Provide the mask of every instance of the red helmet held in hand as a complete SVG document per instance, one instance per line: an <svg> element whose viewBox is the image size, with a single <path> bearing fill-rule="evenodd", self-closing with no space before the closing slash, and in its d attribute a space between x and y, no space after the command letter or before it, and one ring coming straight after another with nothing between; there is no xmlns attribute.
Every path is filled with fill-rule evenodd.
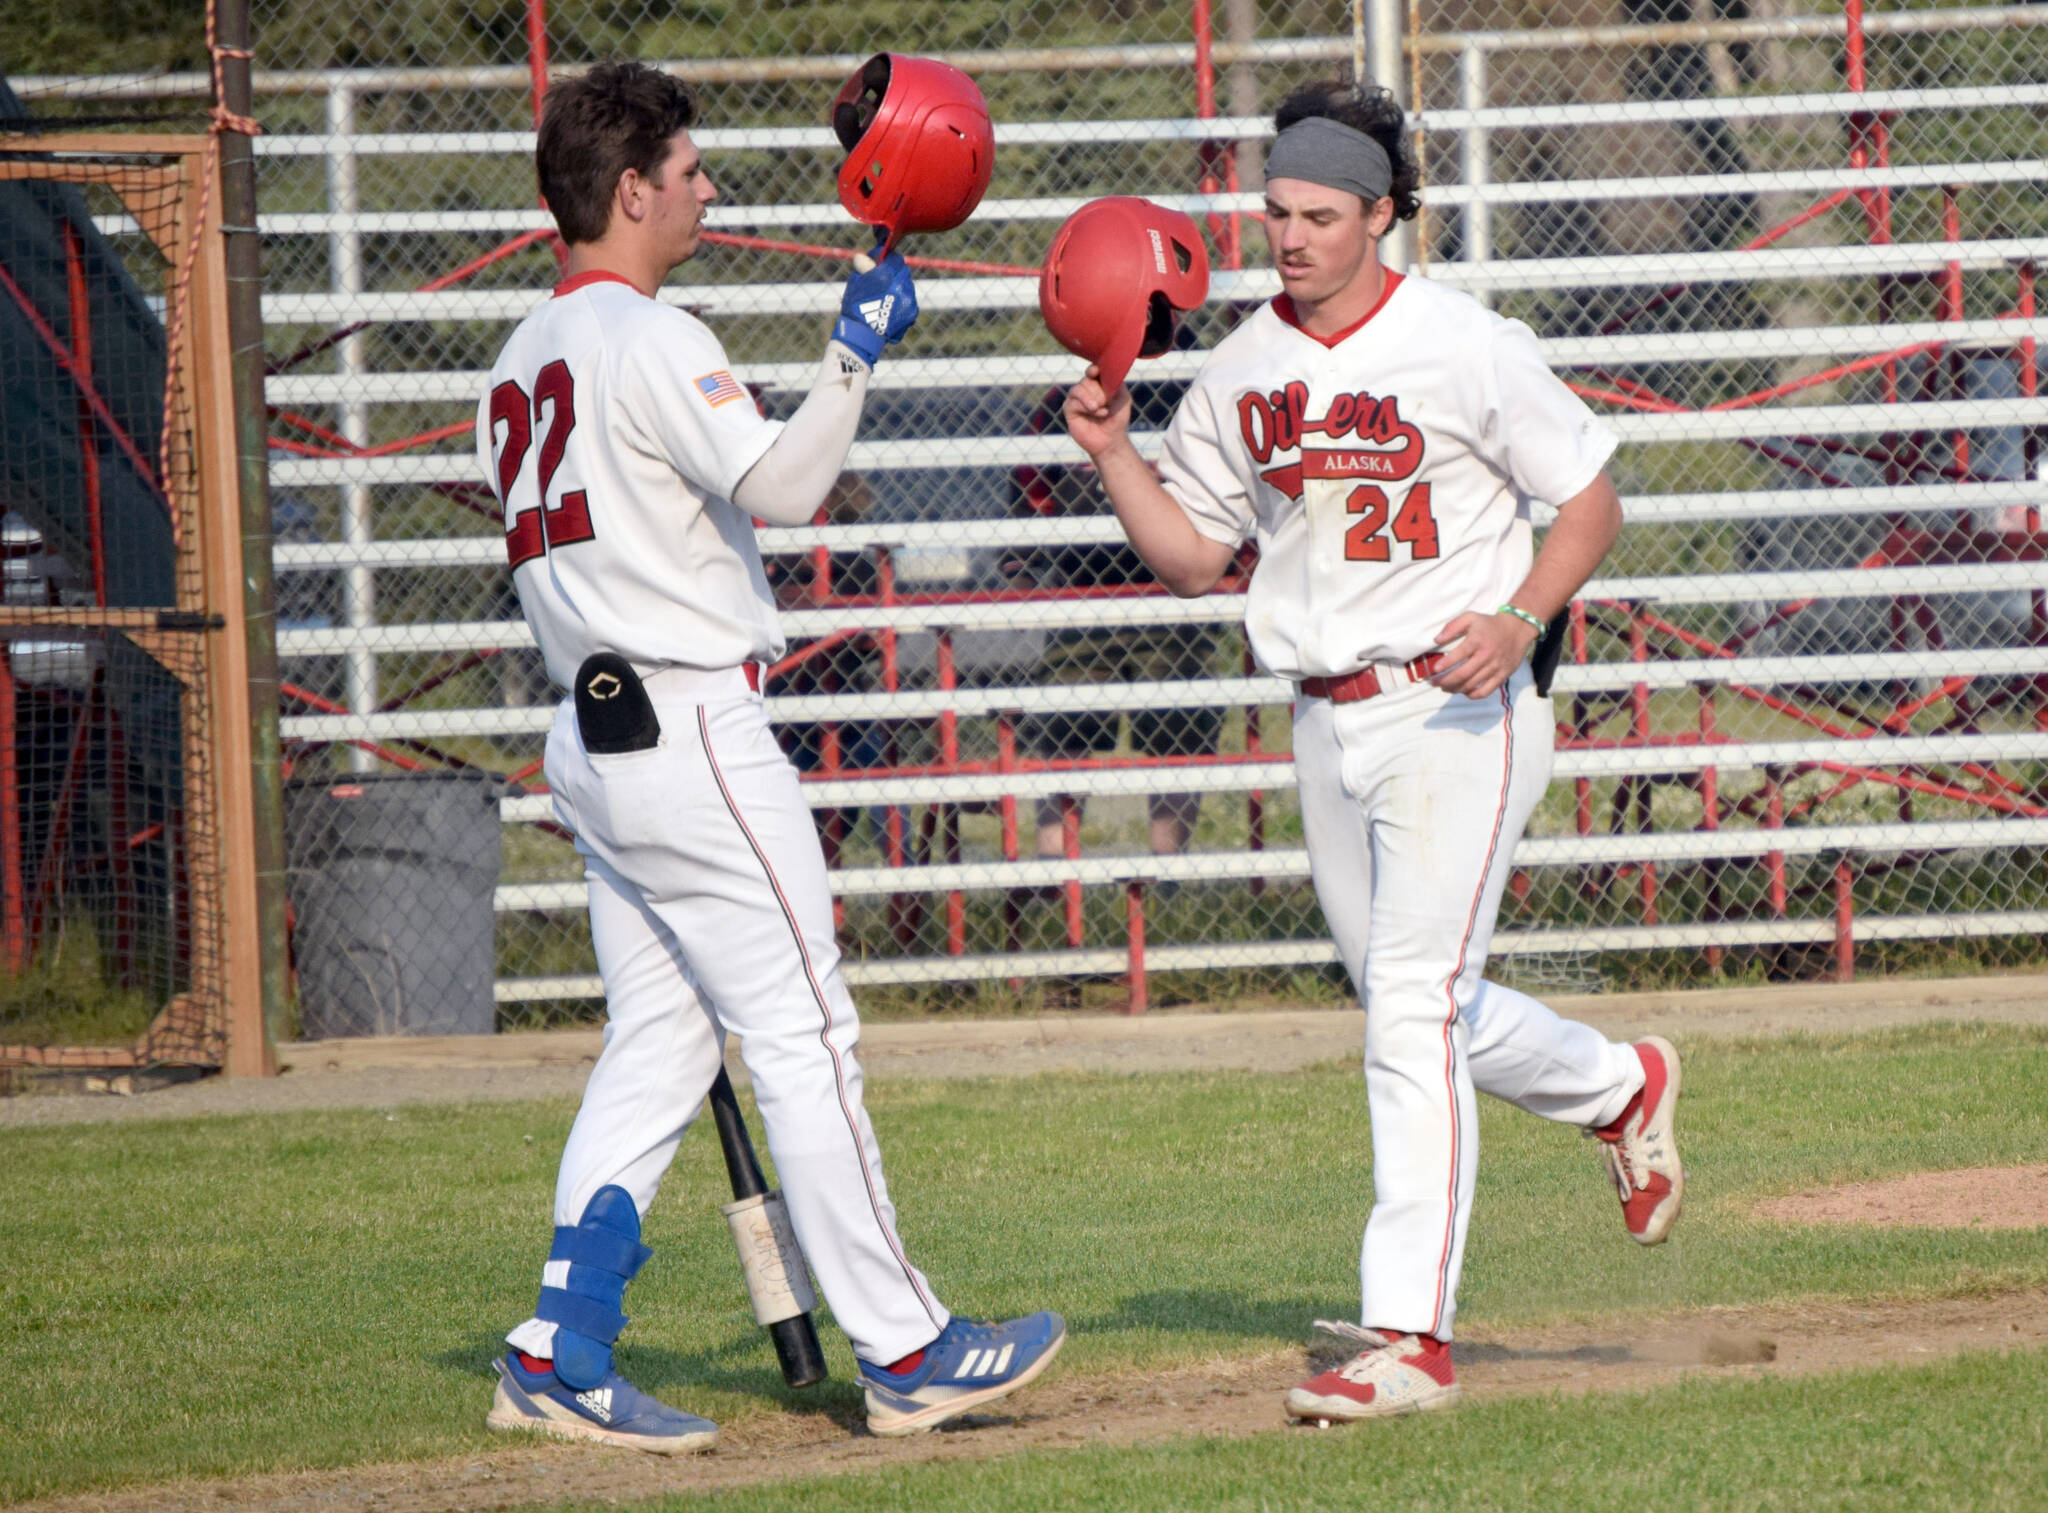
<svg viewBox="0 0 2048 1513"><path fill-rule="evenodd" d="M840 89L831 107L831 124L848 157L837 178L840 202L856 220L887 229L886 251L905 233L951 230L966 220L982 199L992 176L994 139L986 102L971 77L936 59L881 53L867 61Z"/></svg>
<svg viewBox="0 0 2048 1513"><path fill-rule="evenodd" d="M1177 314L1201 306L1208 292L1209 262L1201 236L1191 217L1135 196L1096 199L1075 212L1057 231L1041 268L1039 305L1048 329L1068 350L1098 365L1105 393L1114 394L1137 357L1156 357L1171 349Z"/></svg>

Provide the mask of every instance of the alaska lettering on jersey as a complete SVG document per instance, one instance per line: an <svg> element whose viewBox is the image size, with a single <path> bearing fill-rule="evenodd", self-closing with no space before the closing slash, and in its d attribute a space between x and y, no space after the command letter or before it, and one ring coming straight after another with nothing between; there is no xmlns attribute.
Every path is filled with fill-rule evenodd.
<svg viewBox="0 0 2048 1513"><path fill-rule="evenodd" d="M1396 446L1388 452L1356 452L1356 457L1371 457L1377 461L1359 464L1360 472L1399 483L1421 466L1421 430L1401 419L1401 401L1392 395L1378 400L1365 391L1338 394L1320 418L1309 418L1309 385L1296 381L1269 393L1252 390L1237 397L1237 426L1254 463L1270 463L1275 452L1291 452L1309 436L1325 436L1334 442L1353 435L1376 446ZM1301 487L1283 490L1297 496Z"/></svg>
<svg viewBox="0 0 2048 1513"><path fill-rule="evenodd" d="M1335 442L1354 434L1372 447L1318 449L1303 456L1324 459L1316 465L1334 470L1311 476L1359 476L1397 483L1411 477L1423 463L1425 447L1421 429L1400 417L1398 397L1378 398L1364 391L1336 395L1323 417L1306 417L1307 385L1296 380L1269 394L1251 390L1240 396L1236 405L1242 438L1255 463L1263 465L1276 454L1301 449L1307 436L1318 435ZM1301 497L1302 463L1263 471L1260 478L1291 497Z"/></svg>

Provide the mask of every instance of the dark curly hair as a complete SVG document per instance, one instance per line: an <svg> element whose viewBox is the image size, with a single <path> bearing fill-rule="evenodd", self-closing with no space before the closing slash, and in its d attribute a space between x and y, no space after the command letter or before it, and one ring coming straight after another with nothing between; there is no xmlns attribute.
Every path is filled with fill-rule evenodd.
<svg viewBox="0 0 2048 1513"><path fill-rule="evenodd" d="M1408 135L1405 113L1397 100L1383 87L1362 88L1340 81L1324 81L1297 87L1284 98L1275 114L1276 133L1301 120L1314 117L1326 117L1370 136L1386 151L1393 170L1390 192L1397 221L1414 219L1420 208L1420 177Z"/></svg>
<svg viewBox="0 0 2048 1513"><path fill-rule="evenodd" d="M582 76L558 83L546 96L536 149L538 186L567 244L601 241L608 229L614 192L627 168L651 177L667 156L672 136L696 124L697 108L693 94L683 81L634 61L601 62Z"/></svg>

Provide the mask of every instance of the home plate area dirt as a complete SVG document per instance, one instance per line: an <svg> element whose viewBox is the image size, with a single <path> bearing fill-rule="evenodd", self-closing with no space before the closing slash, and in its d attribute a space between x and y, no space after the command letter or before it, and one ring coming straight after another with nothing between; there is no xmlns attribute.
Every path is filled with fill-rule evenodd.
<svg viewBox="0 0 2048 1513"><path fill-rule="evenodd" d="M501 1510L559 1502L567 1486L589 1501L628 1502L678 1490L732 1487L931 1461L992 1458L1030 1448L1156 1442L1177 1437L1326 1432L1287 1426L1280 1403L1286 1389L1329 1360L1322 1351L1298 1348L1127 1377L1063 1377L1058 1369L1019 1397L1013 1412L971 1417L936 1433L906 1440L877 1440L830 1414L793 1412L727 1428L718 1451L679 1462L625 1452L550 1442L516 1442L452 1459L134 1488L25 1505L45 1513L218 1513L223 1509L308 1513L428 1513L432 1510ZM1798 1375L1887 1364L1925 1364L1969 1350L2048 1345L2048 1290L1899 1303L1833 1303L1786 1308L1732 1307L1658 1318L1630 1317L1522 1331L1472 1330L1453 1347L1468 1401L1535 1393L1641 1390L1691 1376ZM1327 1433L1371 1433L1371 1426L1347 1426ZM479 1414L488 1394L478 1383Z"/></svg>

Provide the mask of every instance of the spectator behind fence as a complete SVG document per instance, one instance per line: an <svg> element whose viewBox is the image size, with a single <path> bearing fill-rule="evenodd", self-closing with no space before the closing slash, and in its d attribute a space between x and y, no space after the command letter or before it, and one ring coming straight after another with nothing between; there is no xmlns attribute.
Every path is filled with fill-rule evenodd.
<svg viewBox="0 0 2048 1513"><path fill-rule="evenodd" d="M1212 675L1217 642L1214 628L1200 624L1090 626L1056 631L1047 639L1043 683L1057 685L1200 679ZM1042 589L1106 588L1153 583L1153 575L1128 546L1120 542L1052 547L1023 554L1015 562L1015 583ZM1113 753L1119 746L1121 711L1067 710L1027 716L1017 730L1022 753L1041 760L1070 760ZM1223 713L1220 707L1180 705L1129 711L1131 750L1142 758L1208 756L1218 749ZM1019 467L1014 475L1014 512L1047 517L1110 514L1109 503L1092 466ZM1202 802L1199 792L1152 792L1147 797L1150 850L1157 856L1188 851ZM1170 381L1131 384L1136 428L1162 428L1170 419L1187 385ZM1051 858L1064 855L1063 810L1071 802L1078 815L1085 801L1075 794L1042 797L1037 808L1037 855ZM1034 432L1053 428L1064 391L1054 391L1031 418Z"/></svg>

